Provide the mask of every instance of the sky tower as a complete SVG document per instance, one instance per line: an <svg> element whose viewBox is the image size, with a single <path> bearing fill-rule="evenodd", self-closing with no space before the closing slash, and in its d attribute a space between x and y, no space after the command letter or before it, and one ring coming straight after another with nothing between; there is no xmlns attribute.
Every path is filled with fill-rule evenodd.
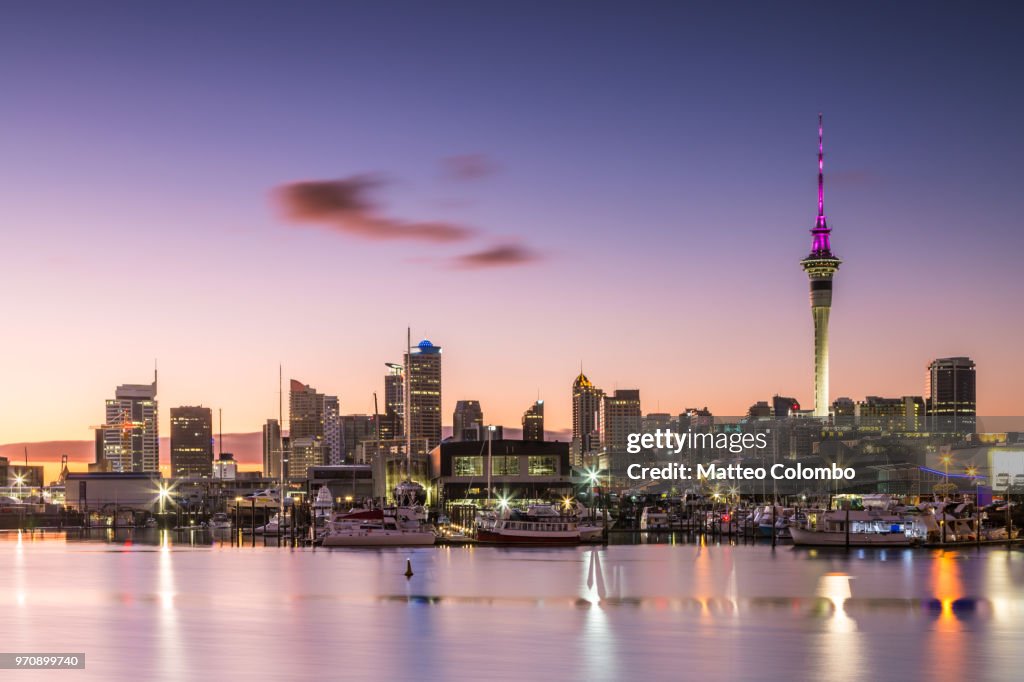
<svg viewBox="0 0 1024 682"><path fill-rule="evenodd" d="M822 116L819 112L818 185L818 208L815 226L812 230L812 247L808 256L801 261L801 266L808 276L810 284L810 303L814 326L814 356L815 360L814 417L829 417L829 356L828 329L833 287L833 277L842 262L831 252L830 233L823 207L823 167Z"/></svg>

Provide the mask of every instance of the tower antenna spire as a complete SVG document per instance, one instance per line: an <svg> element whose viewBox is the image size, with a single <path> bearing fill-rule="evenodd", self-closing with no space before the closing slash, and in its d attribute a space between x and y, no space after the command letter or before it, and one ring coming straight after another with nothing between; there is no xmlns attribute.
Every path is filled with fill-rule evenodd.
<svg viewBox="0 0 1024 682"><path fill-rule="evenodd" d="M823 207L823 125L822 121L823 117L821 112L819 112L819 131L818 170L818 202L817 225L820 228L825 226L825 217Z"/></svg>

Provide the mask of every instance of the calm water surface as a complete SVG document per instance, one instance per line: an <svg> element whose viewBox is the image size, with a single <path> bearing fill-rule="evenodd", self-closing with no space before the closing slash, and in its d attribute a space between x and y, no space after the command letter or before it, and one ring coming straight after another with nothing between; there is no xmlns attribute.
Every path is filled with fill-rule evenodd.
<svg viewBox="0 0 1024 682"><path fill-rule="evenodd" d="M681 544L643 544L561 549L435 548L367 550L239 548L223 542L197 548L178 543L154 534L95 541L12 534L0 535L0 652L86 652L86 671L2 672L2 679L258 679L262 680L366 678L379 679L753 679L1020 679L1024 654L1024 552L1003 549L812 551L784 547ZM406 558L411 559L415 576L405 579Z"/></svg>

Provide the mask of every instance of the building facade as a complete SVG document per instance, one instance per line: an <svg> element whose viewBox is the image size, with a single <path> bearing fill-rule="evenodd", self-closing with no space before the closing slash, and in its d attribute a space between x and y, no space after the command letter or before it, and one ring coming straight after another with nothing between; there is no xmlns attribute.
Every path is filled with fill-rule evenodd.
<svg viewBox="0 0 1024 682"><path fill-rule="evenodd" d="M597 451L599 447L598 419L601 404L604 394L602 390L598 388L581 372L572 384L572 427L573 431L570 456L574 466L580 466L586 458Z"/></svg>
<svg viewBox="0 0 1024 682"><path fill-rule="evenodd" d="M522 419L522 439L525 441L544 441L544 400L536 400L524 413Z"/></svg>
<svg viewBox="0 0 1024 682"><path fill-rule="evenodd" d="M478 440L478 436L482 431L484 421L482 409L478 400L458 400L453 415L453 429L452 436L454 441L465 441Z"/></svg>
<svg viewBox="0 0 1024 682"><path fill-rule="evenodd" d="M276 479L281 476L281 465L283 458L283 444L280 424L277 419L268 419L262 428L262 446L263 476Z"/></svg>
<svg viewBox="0 0 1024 682"><path fill-rule="evenodd" d="M408 379L409 389L409 426L412 438L425 438L431 449L441 442L442 366L442 347L433 345L429 340L424 339L416 346L411 349L411 353L406 353L404 366L409 373Z"/></svg>
<svg viewBox="0 0 1024 682"><path fill-rule="evenodd" d="M114 399L107 400L105 406L105 423L102 427L102 470L119 473L159 471L159 445L157 387L156 376L152 384L126 384L117 387Z"/></svg>
<svg viewBox="0 0 1024 682"><path fill-rule="evenodd" d="M210 408L199 406L181 406L170 409L170 452L171 476L178 478L210 478L213 473L213 457L212 412Z"/></svg>
<svg viewBox="0 0 1024 682"><path fill-rule="evenodd" d="M970 358L961 356L935 359L928 365L927 376L928 416L930 430L945 433L975 433L977 428L976 377L976 365Z"/></svg>

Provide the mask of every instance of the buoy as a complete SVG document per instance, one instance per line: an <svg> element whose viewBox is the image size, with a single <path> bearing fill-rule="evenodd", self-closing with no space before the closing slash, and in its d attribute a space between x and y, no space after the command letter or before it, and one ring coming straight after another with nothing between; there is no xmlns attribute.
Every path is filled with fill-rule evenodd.
<svg viewBox="0 0 1024 682"><path fill-rule="evenodd" d="M407 559L407 565L406 570L404 574L407 579L412 577L414 575L413 570L411 564L411 559Z"/></svg>

